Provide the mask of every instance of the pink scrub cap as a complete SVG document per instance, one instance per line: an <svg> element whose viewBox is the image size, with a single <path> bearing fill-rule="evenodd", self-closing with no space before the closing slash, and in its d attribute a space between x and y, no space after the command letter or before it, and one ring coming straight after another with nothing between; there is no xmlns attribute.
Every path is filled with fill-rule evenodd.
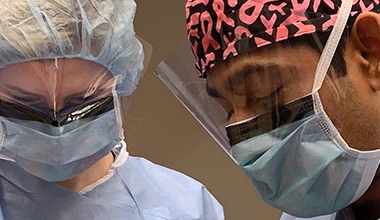
<svg viewBox="0 0 380 220"><path fill-rule="evenodd" d="M206 77L206 72L217 63L229 58L258 48L266 45L303 35L318 32L330 31L334 26L342 0L305 0L301 1L297 0L188 0L186 4L186 10L187 32L192 49L196 59L196 68L200 77ZM380 11L379 0L354 0L349 20L347 25L352 26L355 17L362 12L369 11Z"/></svg>

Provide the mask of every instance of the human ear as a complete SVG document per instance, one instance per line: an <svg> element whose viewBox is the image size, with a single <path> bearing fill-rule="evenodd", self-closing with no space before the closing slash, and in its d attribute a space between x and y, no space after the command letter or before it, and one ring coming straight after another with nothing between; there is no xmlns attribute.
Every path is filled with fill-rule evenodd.
<svg viewBox="0 0 380 220"><path fill-rule="evenodd" d="M352 29L351 39L356 51L360 52L360 59L363 61L362 64L368 75L367 79L372 89L376 91L380 91L380 14L372 12L366 12L359 15L356 20Z"/></svg>

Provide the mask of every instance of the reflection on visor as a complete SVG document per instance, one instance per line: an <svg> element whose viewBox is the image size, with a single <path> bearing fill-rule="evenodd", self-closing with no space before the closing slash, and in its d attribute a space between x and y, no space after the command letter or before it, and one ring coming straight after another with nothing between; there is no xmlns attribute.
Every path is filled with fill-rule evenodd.
<svg viewBox="0 0 380 220"><path fill-rule="evenodd" d="M37 121L52 125L56 127L62 126L69 123L79 119L91 117L99 115L108 111L114 108L113 97L106 97L92 102L81 105L75 108L70 110L70 112L63 110L56 112L49 110L44 113L37 111L30 107L23 105L8 102L0 100L0 116L24 120L28 120Z"/></svg>
<svg viewBox="0 0 380 220"><path fill-rule="evenodd" d="M242 123L234 124L230 125L226 127L227 135L229 139L231 146L253 137L266 133L279 127L285 124L289 124L296 121L301 119L313 112L313 99L311 95L305 97L295 101L289 103L270 112L260 115Z"/></svg>

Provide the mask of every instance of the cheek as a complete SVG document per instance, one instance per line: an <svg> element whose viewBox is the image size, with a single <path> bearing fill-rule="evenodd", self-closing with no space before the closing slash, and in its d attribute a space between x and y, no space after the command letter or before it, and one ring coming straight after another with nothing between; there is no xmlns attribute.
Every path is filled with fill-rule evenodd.
<svg viewBox="0 0 380 220"><path fill-rule="evenodd" d="M374 106L373 102L369 101L368 97L362 95L358 89L351 82L347 81L343 82L341 80L338 86L331 83L324 83L319 93L322 100L322 103L325 111L347 144L352 148L363 151L380 149L380 145L379 140L376 134L380 131L380 127L379 125L380 121L378 116L380 113Z"/></svg>
<svg viewBox="0 0 380 220"><path fill-rule="evenodd" d="M342 135L350 147L360 150L365 151L380 149L380 142L377 134L379 134L380 130L380 121L378 116L380 115L379 108L371 101L366 97L362 96L359 92L349 93L346 100L347 104L344 110L345 119L344 117L345 122L344 127L340 130L342 130Z"/></svg>
<svg viewBox="0 0 380 220"><path fill-rule="evenodd" d="M334 83L329 76L326 76L325 80L322 85L321 89L318 92L320 96L322 103L323 108L339 132L342 132L347 125L348 120L347 115L347 109L350 105L347 91L344 90L338 83Z"/></svg>

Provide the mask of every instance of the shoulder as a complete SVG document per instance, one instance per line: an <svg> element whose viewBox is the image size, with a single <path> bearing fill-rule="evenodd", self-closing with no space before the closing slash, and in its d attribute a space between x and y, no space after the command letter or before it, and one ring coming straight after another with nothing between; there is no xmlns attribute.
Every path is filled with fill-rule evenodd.
<svg viewBox="0 0 380 220"><path fill-rule="evenodd" d="M205 186L196 180L186 175L179 172L154 163L144 158L129 156L125 164L125 165L129 171L125 174L130 177L128 185L132 186L136 186L145 197L150 198L155 198L160 204L164 204L168 207L175 208L170 212L180 212L195 216L203 216L199 219L224 219L223 208L211 193L207 189Z"/></svg>
<svg viewBox="0 0 380 220"><path fill-rule="evenodd" d="M175 181L183 180L186 186L191 185L200 187L204 187L201 183L194 179L182 173L172 169L154 163L144 158L138 157L129 156L128 161L129 159L129 162L134 164L134 166L139 166L140 170L150 177L158 181L164 180L164 182L168 182L168 180L177 180Z"/></svg>
<svg viewBox="0 0 380 220"><path fill-rule="evenodd" d="M205 196L212 196L210 192L206 188L203 184L192 178L182 173L177 171L154 163L144 158L130 156L127 161L130 164L135 167L136 170L139 170L139 175L146 180L144 182L149 182L157 186L157 185L169 191L184 195L188 194L192 195L197 194L201 194Z"/></svg>

